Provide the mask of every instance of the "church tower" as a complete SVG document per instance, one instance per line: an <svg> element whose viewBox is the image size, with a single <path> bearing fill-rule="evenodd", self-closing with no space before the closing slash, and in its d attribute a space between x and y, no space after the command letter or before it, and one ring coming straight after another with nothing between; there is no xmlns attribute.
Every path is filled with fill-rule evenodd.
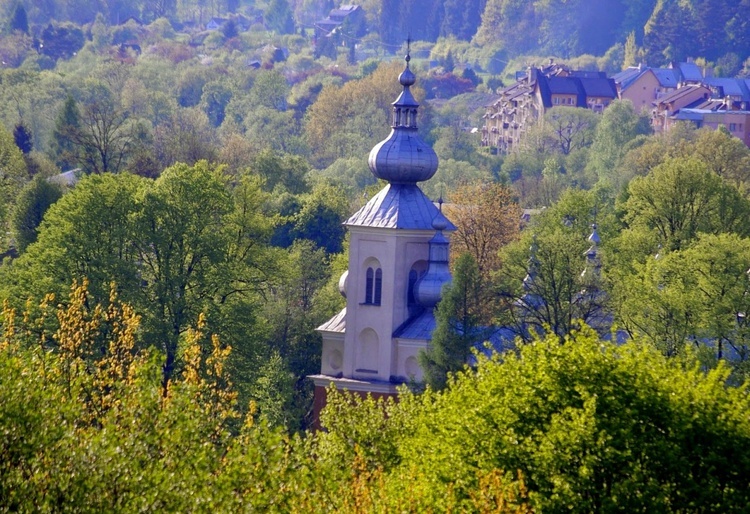
<svg viewBox="0 0 750 514"><path fill-rule="evenodd" d="M434 309L439 300L442 286L451 281L448 266L448 240L442 232L455 230L454 226L417 186L417 182L429 180L437 171L438 159L433 149L419 138L417 126L418 105L409 88L417 81L409 66L410 57L407 52L405 69L398 77L403 90L393 105L392 130L389 136L373 148L369 156L369 168L376 177L389 183L363 207L345 222L350 234L348 271L340 278L339 289L346 299L346 308L318 328L323 338L321 373L310 377L315 383L314 421L317 426L320 411L325 404L325 389L331 384L340 389L378 397L396 395L398 385L411 381L422 382L422 371L418 362L419 352L428 346L435 326Z"/></svg>

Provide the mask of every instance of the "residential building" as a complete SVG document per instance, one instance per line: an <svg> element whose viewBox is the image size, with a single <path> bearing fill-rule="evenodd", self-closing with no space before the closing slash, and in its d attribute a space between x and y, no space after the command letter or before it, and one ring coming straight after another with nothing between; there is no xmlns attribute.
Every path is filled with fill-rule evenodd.
<svg viewBox="0 0 750 514"><path fill-rule="evenodd" d="M659 133L668 131L675 122L674 116L682 109L688 107L700 104L711 98L711 90L704 86L700 85L687 85L671 92L654 101L651 118L651 124L654 132Z"/></svg>
<svg viewBox="0 0 750 514"><path fill-rule="evenodd" d="M619 98L631 100L637 112L651 112L654 102L673 92L682 86L689 85L701 84L703 80L703 73L700 67L691 61L683 63L673 63L669 68L653 68L640 65L636 67L630 67L612 77L616 84Z"/></svg>
<svg viewBox="0 0 750 514"><path fill-rule="evenodd" d="M482 145L495 148L504 153L511 151L528 129L550 109L557 106L565 106L587 108L600 112L617 98L617 89L614 81L601 72L571 70L565 66L551 63L543 68L529 68L525 74L519 76L516 83L499 91L499 98L488 107L484 116L485 123L482 130Z"/></svg>
<svg viewBox="0 0 750 514"><path fill-rule="evenodd" d="M332 9L327 17L315 22L315 33L316 37L329 37L336 29L343 28L348 28L351 37L362 37L366 32L366 24L364 10L358 5L343 5L338 8Z"/></svg>
<svg viewBox="0 0 750 514"><path fill-rule="evenodd" d="M726 127L729 132L750 147L750 80L746 79L711 77L704 77L699 84L686 85L653 103L652 124L655 132L665 132L678 122L690 122L699 128L704 127L716 129L720 126Z"/></svg>

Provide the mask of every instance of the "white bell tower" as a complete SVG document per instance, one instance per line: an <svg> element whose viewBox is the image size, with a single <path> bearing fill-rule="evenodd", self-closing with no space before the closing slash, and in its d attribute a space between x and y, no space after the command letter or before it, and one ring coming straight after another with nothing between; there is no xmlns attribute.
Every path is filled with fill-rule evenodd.
<svg viewBox="0 0 750 514"><path fill-rule="evenodd" d="M410 90L416 79L409 67L410 57L407 52L405 69L398 77L403 90L393 105L392 131L388 137L373 148L369 157L369 167L375 176L388 182L387 186L345 222L350 232L349 265L338 286L346 298L346 308L318 328L323 337L321 374L309 377L315 382L315 424L325 401L325 388L332 384L338 388L376 396L395 395L399 384L422 380L422 372L417 359L420 351L428 346L435 323L433 311L443 285L451 280L447 265L448 240L441 234L443 230L451 231L456 229L417 186L417 182L429 180L438 169L438 159L433 149L418 137L416 119L419 106Z"/></svg>

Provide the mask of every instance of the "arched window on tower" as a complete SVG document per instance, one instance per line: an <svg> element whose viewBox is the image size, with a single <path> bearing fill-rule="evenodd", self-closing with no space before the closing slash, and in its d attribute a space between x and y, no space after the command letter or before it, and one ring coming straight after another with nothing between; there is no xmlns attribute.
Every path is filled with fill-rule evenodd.
<svg viewBox="0 0 750 514"><path fill-rule="evenodd" d="M379 267L375 272L375 282L373 304L377 305L381 305L382 281L382 271Z"/></svg>
<svg viewBox="0 0 750 514"><path fill-rule="evenodd" d="M382 271L380 268L374 269L372 267L368 267L366 271L365 298L363 303L371 305L381 305L382 285Z"/></svg>
<svg viewBox="0 0 750 514"><path fill-rule="evenodd" d="M366 275L366 281L365 298L364 303L368 304L372 303L373 287L373 283L374 273L373 268L369 267L371 268L367 268Z"/></svg>

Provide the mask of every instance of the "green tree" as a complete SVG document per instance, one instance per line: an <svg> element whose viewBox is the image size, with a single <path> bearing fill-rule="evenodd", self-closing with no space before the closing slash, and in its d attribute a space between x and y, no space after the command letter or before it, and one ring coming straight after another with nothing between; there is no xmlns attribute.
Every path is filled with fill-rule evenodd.
<svg viewBox="0 0 750 514"><path fill-rule="evenodd" d="M192 108L182 109L178 108L154 130L154 153L161 169L180 163L194 164L202 160L214 161L216 157L217 147L216 139L217 135L205 112L198 108Z"/></svg>
<svg viewBox="0 0 750 514"><path fill-rule="evenodd" d="M294 227L292 231L295 240L303 239L312 242L319 248L324 249L327 254L334 254L342 252L345 233L343 223L350 212L349 203L342 189L319 182L311 192L302 196L300 210L294 217Z"/></svg>
<svg viewBox="0 0 750 514"><path fill-rule="evenodd" d="M280 72L273 70L260 72L255 81L249 93L248 100L253 108L260 106L266 107L280 111L285 111L287 108L287 99L289 87L285 77Z"/></svg>
<svg viewBox="0 0 750 514"><path fill-rule="evenodd" d="M0 211L3 215L0 219L4 219L7 213L6 209L15 203L16 196L25 183L28 177L27 167L22 152L16 145L13 135L0 123L0 201L2 204Z"/></svg>
<svg viewBox="0 0 750 514"><path fill-rule="evenodd" d="M28 34L29 30L28 17L25 8L21 2L17 2L13 11L11 15L9 23L9 27L11 31L19 31Z"/></svg>
<svg viewBox="0 0 750 514"><path fill-rule="evenodd" d="M66 162L68 151L76 156L86 172L99 174L120 171L126 161L133 139L132 127L128 120L127 112L121 109L112 92L108 87L100 83L90 83L85 90L80 110L73 99L67 100L57 122L55 132L59 147Z"/></svg>
<svg viewBox="0 0 750 514"><path fill-rule="evenodd" d="M748 283L747 270L750 266L750 241L735 234L709 235L705 233L683 249L673 252L661 252L658 257L636 265L634 270L617 285L620 306L618 310L626 328L633 334L645 338L665 354L672 356L684 351L687 345L710 348L714 359L730 357L733 364L741 368L749 356L746 351L748 334L744 314L748 307Z"/></svg>
<svg viewBox="0 0 750 514"><path fill-rule="evenodd" d="M743 192L747 192L750 188L750 149L739 139L731 135L725 127L721 127L717 130L706 129L697 131L695 141L686 153L691 151L692 155L698 158L706 164L709 169L721 177L727 182Z"/></svg>
<svg viewBox="0 0 750 514"><path fill-rule="evenodd" d="M264 182L264 188L268 191L272 191L278 187L293 194L300 194L308 191L308 186L305 181L305 177L311 167L302 157L293 155L280 153L269 150L262 150L255 157L249 166L251 172L263 178Z"/></svg>
<svg viewBox="0 0 750 514"><path fill-rule="evenodd" d="M81 115L76 101L72 95L68 95L61 109L56 118L54 132L54 152L57 164L64 170L70 169L76 167L79 161L79 150L70 135L81 130Z"/></svg>
<svg viewBox="0 0 750 514"><path fill-rule="evenodd" d="M424 371L425 383L435 390L443 389L447 384L450 375L459 371L465 367L471 354L471 349L477 344L482 342L487 330L480 324L482 305L482 281L477 264L471 254L465 253L458 257L454 266L452 283L444 287L442 298L435 313L436 325L429 348L420 353L419 361Z"/></svg>
<svg viewBox="0 0 750 514"><path fill-rule="evenodd" d="M568 189L555 204L536 216L519 241L509 244L501 250L500 259L503 264L495 276L495 285L501 304L496 316L515 328L526 340L536 333L552 332L562 339L582 320L598 329L607 330L606 323L602 323L607 311L608 297L606 293L606 284L596 268L601 262L603 251L598 242L587 240L592 233L591 221L596 221L597 233L606 242L615 230L615 221L610 206L594 192ZM589 262L588 255L592 246L596 253L594 262Z"/></svg>
<svg viewBox="0 0 750 514"><path fill-rule="evenodd" d="M144 295L153 323L143 328L149 331L146 338L161 346L165 356L164 373L165 387L175 370L180 337L188 327L196 323L199 314L207 308L206 304L239 291L228 258L233 237L249 227L228 223L233 209L231 195L222 182L219 170L212 169L206 162L200 162L191 167L181 163L165 170L150 188L144 190L138 201L139 208L134 220L133 243L137 253L140 277L145 282ZM238 240L242 248L247 248L255 242Z"/></svg>
<svg viewBox="0 0 750 514"><path fill-rule="evenodd" d="M321 338L314 328L337 312L327 305L318 303L318 295L330 277L328 258L324 250L305 240L298 240L288 249L276 253L279 269L271 281L262 313L269 327L266 343L271 352L261 371L261 375L251 389L250 396L258 400L261 413L269 408L269 421L295 431L304 428L312 401L313 389L306 377L320 370ZM262 401L264 397L272 400L267 404Z"/></svg>
<svg viewBox="0 0 750 514"><path fill-rule="evenodd" d="M6 296L22 301L29 297L41 297L48 292L61 293L71 279L89 278L92 298L105 303L112 282L143 318L141 333L144 345L158 347L165 356L163 375L165 385L173 375L178 364L178 346L188 327L195 325L203 312L209 323L217 323L228 344L247 345L237 356L250 359L255 353L252 325L256 322L257 300L274 266L273 259L265 255L272 222L262 213L265 197L257 180L243 179L230 191L220 170L200 161L196 166L178 165L167 170L154 182L127 174L116 175L106 174L88 177L51 207L41 225L38 238L7 272Z"/></svg>
<svg viewBox="0 0 750 514"><path fill-rule="evenodd" d="M37 233L37 241L29 246L21 257L14 261L3 282L6 288L4 296L14 302L23 302L28 298L43 298L48 292L62 297L73 279L89 279L89 293L99 302L108 297L110 281L115 281L127 302L135 303L140 294L140 281L137 276L136 259L132 242L132 219L136 211L135 197L138 191L146 185L143 179L127 174L116 175L105 174L85 177L69 192L47 210Z"/></svg>
<svg viewBox="0 0 750 514"><path fill-rule="evenodd" d="M627 143L640 134L646 134L650 132L647 119L638 115L635 111L631 102L625 101L614 101L602 114L596 130L591 148L590 157L588 168L599 177L599 181L617 188L623 185L618 179L616 172L620 163L624 156L627 148Z"/></svg>
<svg viewBox="0 0 750 514"><path fill-rule="evenodd" d="M201 100L201 107L205 112L211 124L216 128L221 125L225 117L225 109L232 97L232 91L221 82L215 81L206 84L203 88Z"/></svg>
<svg viewBox="0 0 750 514"><path fill-rule="evenodd" d="M572 152L590 146L593 140L599 117L591 110L571 107L559 106L548 110L544 116L544 122L557 149L564 155L568 155Z"/></svg>
<svg viewBox="0 0 750 514"><path fill-rule="evenodd" d="M635 38L635 32L631 31L628 35L626 41L624 49L625 55L624 53L623 69L627 69L629 67L633 67L638 65L638 49Z"/></svg>
<svg viewBox="0 0 750 514"><path fill-rule="evenodd" d="M479 483L478 475L494 470L504 470L505 480L514 480L516 469L522 474L534 509L546 512L594 512L656 510L667 512L701 509L741 512L749 500L744 470L750 465L748 456L738 457L735 444L750 437L750 425L743 416L748 400L744 388L734 389L725 385L729 370L723 366L705 374L694 361L667 360L650 347L632 343L622 346L601 342L591 330L584 330L570 335L561 346L556 336L521 348L519 354L507 353L490 360L481 360L477 370L461 373L444 393L421 398L398 448L405 450L398 471L416 468L424 471L431 489L425 503L442 511L449 494L456 494L464 503L455 510L465 510Z"/></svg>
<svg viewBox="0 0 750 514"><path fill-rule="evenodd" d="M683 248L701 232L717 234L734 232L744 236L750 233L744 221L750 212L750 203L732 186L723 182L721 178L695 158L669 159L655 168L646 176L633 179L628 188L629 196L624 205L626 211L625 220L633 229L654 230L658 236L658 242L668 250Z"/></svg>
<svg viewBox="0 0 750 514"><path fill-rule="evenodd" d="M22 253L28 245L34 242L37 237L38 228L46 211L53 204L62 196L61 187L41 177L37 176L21 191L15 206L11 221L11 227L17 250Z"/></svg>
<svg viewBox="0 0 750 514"><path fill-rule="evenodd" d="M265 19L271 29L280 34L293 34L295 30L291 9L287 0L271 0L265 12Z"/></svg>

